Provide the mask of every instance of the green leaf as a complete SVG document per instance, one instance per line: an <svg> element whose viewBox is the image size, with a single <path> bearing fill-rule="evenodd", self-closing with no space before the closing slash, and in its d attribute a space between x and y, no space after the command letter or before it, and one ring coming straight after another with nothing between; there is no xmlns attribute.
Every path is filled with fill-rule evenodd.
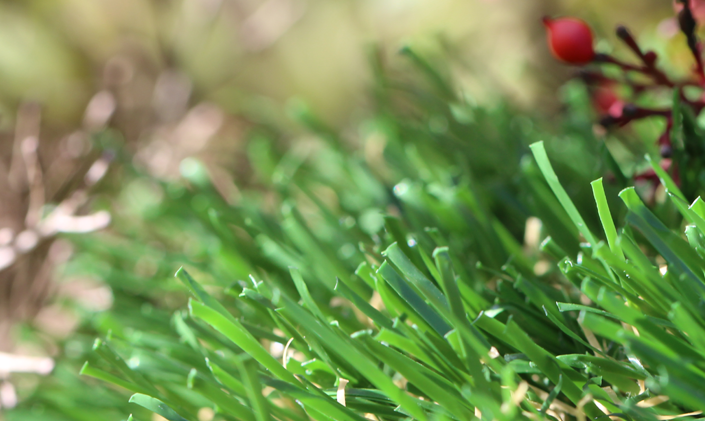
<svg viewBox="0 0 705 421"><path fill-rule="evenodd" d="M195 281L185 269L182 267L176 271L175 277L178 277L191 292L195 298L207 306L221 314L224 317L228 319L232 322L238 323L234 318L220 302L208 294L199 283Z"/></svg>
<svg viewBox="0 0 705 421"><path fill-rule="evenodd" d="M268 421L272 419L270 415L271 411L268 402L263 396L256 369L251 359L247 358L246 360L238 359L237 363L250 404L253 409L256 421Z"/></svg>
<svg viewBox="0 0 705 421"><path fill-rule="evenodd" d="M680 330L687 334L687 337L694 346L699 349L702 355L705 351L705 329L702 325L702 319L700 319L700 323L698 323L696 317L700 318L700 314L694 315L690 314L682 303L674 302L669 317L675 326Z"/></svg>
<svg viewBox="0 0 705 421"><path fill-rule="evenodd" d="M138 393L130 396L129 402L137 404L157 414L170 421L190 421L176 413L172 408L171 408L161 401L153 397Z"/></svg>
<svg viewBox="0 0 705 421"><path fill-rule="evenodd" d="M686 198L676 184L663 168L661 168L660 164L652 159L651 156L647 155L646 159L651 165L653 169L659 178L661 182L668 191L680 199L686 202Z"/></svg>
<svg viewBox="0 0 705 421"><path fill-rule="evenodd" d="M138 385L126 381L114 375L94 367L87 361L86 361L82 367L79 374L89 376L116 385L132 392L145 393L150 393L148 391Z"/></svg>
<svg viewBox="0 0 705 421"><path fill-rule="evenodd" d="M298 269L294 267L290 267L289 270L292 278L300 295L303 300L306 307L315 315L322 321L326 322L327 320L311 296L307 287Z"/></svg>
<svg viewBox="0 0 705 421"><path fill-rule="evenodd" d="M470 419L465 416L474 408L466 406L465 400L452 384L439 375L397 352L375 341L367 334L356 335L356 338L360 340L382 361L396 371L430 397L442 407L460 419Z"/></svg>
<svg viewBox="0 0 705 421"><path fill-rule="evenodd" d="M671 200L676 206L685 219L696 226L701 233L705 233L705 220L695 212L690 207L685 200L674 194L669 191L668 195Z"/></svg>
<svg viewBox="0 0 705 421"><path fill-rule="evenodd" d="M541 406L540 413L544 415L560 392L563 382L563 376L559 374L559 379L557 384L555 386L551 391L546 399Z"/></svg>
<svg viewBox="0 0 705 421"><path fill-rule="evenodd" d="M544 305L544 310L546 315L561 331L580 343L587 348L606 357L603 351L597 349L591 345L584 339L579 335L567 327L562 321L546 310ZM555 303L558 304L560 309L560 303Z"/></svg>
<svg viewBox="0 0 705 421"><path fill-rule="evenodd" d="M624 260L624 255L617 241L617 233L606 198L601 177L591 183L600 219L611 251Z"/></svg>
<svg viewBox="0 0 705 421"><path fill-rule="evenodd" d="M539 167L551 189L554 193L563 207L566 211L575 225L586 240L591 244L596 244L596 240L585 223L582 217L567 193L560 183L550 163L542 141L531 144L530 146Z"/></svg>
<svg viewBox="0 0 705 421"><path fill-rule="evenodd" d="M238 346L254 358L268 369L279 378L290 383L297 383L295 377L267 352L257 340L233 318L226 317L216 310L197 301L189 300L189 310L192 317L203 320Z"/></svg>
<svg viewBox="0 0 705 421"><path fill-rule="evenodd" d="M268 378L262 378L263 383L303 403L307 411L311 412L311 409L327 414L336 420L347 421L364 421L364 418L338 403L323 393L317 390L312 392L310 388L303 388L295 387L287 383ZM305 383L305 378L300 377L301 381Z"/></svg>
<svg viewBox="0 0 705 421"><path fill-rule="evenodd" d="M443 319L443 318L428 305L392 267L385 261L376 272L403 298L440 336L443 336L451 330L450 326Z"/></svg>
<svg viewBox="0 0 705 421"><path fill-rule="evenodd" d="M282 296L284 307L279 310L306 327L320 340L324 342L341 357L346 359L361 373L392 399L400 403L402 407L415 417L421 420L426 420L425 414L419 407L416 400L407 395L393 383L391 379L384 374L366 355L359 351L352 341L343 339L334 332L329 326L325 326L295 303L286 297Z"/></svg>
<svg viewBox="0 0 705 421"><path fill-rule="evenodd" d="M187 379L187 385L189 389L195 391L218 407L221 413L236 416L244 421L257 421L251 408L244 405L230 395L226 394L216 382L209 378L207 379L192 368Z"/></svg>
<svg viewBox="0 0 705 421"><path fill-rule="evenodd" d="M211 361L207 357L206 362L208 367L215 378L220 384L236 393L238 395L243 397L247 395L247 391L241 381L237 379L219 366L219 365Z"/></svg>
<svg viewBox="0 0 705 421"><path fill-rule="evenodd" d="M366 301L347 286L344 282L339 279L337 279L335 290L341 293L341 295L350 301L361 311L381 327L388 329L393 329L393 325L392 321L372 306Z"/></svg>
<svg viewBox="0 0 705 421"><path fill-rule="evenodd" d="M448 304L446 298L436 286L422 273L418 269L404 253L395 241L384 253L394 265L400 269L405 276L417 290L421 292L430 303L439 311L444 312L448 310Z"/></svg>
<svg viewBox="0 0 705 421"><path fill-rule="evenodd" d="M705 219L705 201L703 201L701 197L699 197L691 204L690 209L694 211L700 218Z"/></svg>
<svg viewBox="0 0 705 421"><path fill-rule="evenodd" d="M620 196L630 210L627 219L630 223L640 230L666 260L670 268L685 276L685 281L678 284L688 294L705 294L704 276L702 270L705 265L705 261L682 239L669 230L644 206L632 187L621 191Z"/></svg>
<svg viewBox="0 0 705 421"><path fill-rule="evenodd" d="M511 320L505 325L498 321L483 315L474 323L479 327L492 335L504 341L518 351L524 354L555 384L559 383L561 375L566 375L565 367L569 372L571 369L559 361L551 354L537 344ZM562 386L561 390L573 403L577 404L582 398L582 390L572 381L567 381ZM585 407L586 414L592 417L600 416L601 412L594 404L588 403Z"/></svg>

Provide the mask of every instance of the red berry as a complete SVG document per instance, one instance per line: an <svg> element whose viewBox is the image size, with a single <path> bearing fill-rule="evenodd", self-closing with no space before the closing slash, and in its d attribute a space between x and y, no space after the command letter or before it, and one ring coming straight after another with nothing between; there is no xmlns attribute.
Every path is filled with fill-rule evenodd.
<svg viewBox="0 0 705 421"><path fill-rule="evenodd" d="M547 29L548 43L552 53L557 59L570 64L579 65L583 65L589 63L594 58L595 54L593 47L593 35L589 26L582 20L575 18L562 18L556 19L544 18L543 23Z"/></svg>

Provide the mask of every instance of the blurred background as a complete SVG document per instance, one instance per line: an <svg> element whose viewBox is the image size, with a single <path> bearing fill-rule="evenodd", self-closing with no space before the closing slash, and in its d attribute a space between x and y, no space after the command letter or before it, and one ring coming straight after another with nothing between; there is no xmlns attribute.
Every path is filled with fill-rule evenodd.
<svg viewBox="0 0 705 421"><path fill-rule="evenodd" d="M480 99L496 98L498 89L526 106L536 101L550 102L551 92L569 74L549 59L540 18L544 15L577 15L590 22L600 38L612 39L612 28L618 23L626 23L643 38L657 36L657 25L672 14L669 1L627 1L607 5L601 1L539 0L442 0L433 2L392 0L327 2L320 0L188 0L176 1L142 0L108 1L62 0L52 1L0 2L0 40L1 108L5 130L13 127L19 104L30 100L42 103L44 124L74 126L80 121L87 104L97 91L108 89L116 96L122 114L141 113L145 107L160 108L160 101L170 103L171 118L178 110L178 102L212 101L229 112L242 112L251 107L254 99L279 105L295 95L304 98L325 120L340 126L364 104L369 73L367 52L372 45L381 45L391 58L404 45L412 45L419 51L451 54L466 87Z"/></svg>
<svg viewBox="0 0 705 421"><path fill-rule="evenodd" d="M645 44L663 51L666 45L679 45L668 52L676 55L685 48L672 17L671 1L655 0L608 2L593 0L338 0L33 0L0 2L0 407L14 406L17 398L3 380L11 371L50 371L53 340L67 337L79 322L76 314L61 309L61 297L71 297L93 312L111 307L111 292L96 279L79 278L53 283L54 271L71 257L72 247L60 234L99 231L111 222L111 213L101 209L101 198L122 191L121 176L110 173L111 164L119 153L128 153L137 168L161 180L177 179L187 157L197 157L205 164L222 195L236 202L240 183L246 183L250 172L243 143L244 133L255 124L284 128L295 134L299 130L291 121L290 114L306 107L326 125L343 134L371 113L372 57L403 79L407 62L400 59L399 49L407 45L431 61L437 60L465 95L481 105L506 101L532 115L552 116L561 112L560 88L575 70L555 62L547 50L542 15L574 15L589 21L596 31L598 47L605 51L614 47L613 26L625 22ZM41 347L25 344L16 322L29 321L47 338ZM142 190L136 201L160 198Z"/></svg>

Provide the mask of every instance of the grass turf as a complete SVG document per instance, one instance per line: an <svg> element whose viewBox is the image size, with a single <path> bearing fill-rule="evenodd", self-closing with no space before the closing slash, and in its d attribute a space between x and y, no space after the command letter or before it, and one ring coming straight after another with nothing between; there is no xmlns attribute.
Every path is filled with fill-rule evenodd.
<svg viewBox="0 0 705 421"><path fill-rule="evenodd" d="M119 210L112 231L73 239L80 251L64 272L101 277L111 286L116 302L109 312L93 315L63 347L63 357L53 377L40 384L9 419L56 420L151 419L153 412L169 420L392 420L401 419L436 420L593 419L610 415L624 419L657 420L705 410L705 313L703 309L705 208L699 198L691 205L665 172L659 172L668 198L647 207L621 171L637 159L621 156L619 164L593 133L585 95L577 85L566 88L571 113L556 126L521 115L505 106L479 107L454 93L453 85L408 49L419 77L405 84L377 71L376 112L361 124L353 142L345 142L304 107L294 106L291 113L315 139L303 148L286 148L276 127L260 127L251 134L248 149L254 176L235 201L218 193L197 161L186 164L182 181L162 182L128 168L124 193L113 205ZM85 361L80 373L101 381L75 379L76 363ZM89 350L86 342L96 331L100 337ZM614 180L604 184L599 177L610 170Z"/></svg>

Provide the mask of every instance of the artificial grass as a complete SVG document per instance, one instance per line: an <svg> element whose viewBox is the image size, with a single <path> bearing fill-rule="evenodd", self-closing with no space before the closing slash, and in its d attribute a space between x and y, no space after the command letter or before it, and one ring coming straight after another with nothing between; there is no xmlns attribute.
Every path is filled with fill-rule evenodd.
<svg viewBox="0 0 705 421"><path fill-rule="evenodd" d="M284 148L276 128L262 126L250 136L249 159L256 175L235 203L215 190L201 165L190 160L183 180L165 183L134 171L125 176L136 209L116 219L112 233L72 238L81 251L65 271L99 276L112 287L116 301L112 311L95 316L80 334L100 333L93 347L65 357L56 375L40 386L9 419L119 419L150 420L153 412L169 420L390 420L403 419L434 420L595 419L609 415L625 419L661 420L705 409L705 314L703 310L705 213L700 199L691 204L664 171L659 172L669 197L647 208L621 171L638 159L622 156L619 163L594 135L583 92L572 84L567 91L571 112L556 128L501 106L482 108L455 94L454 87L421 58L406 50L422 76L405 85L378 70L375 114L361 124L355 143L346 143L304 108L296 107L291 114L318 139L306 149ZM86 357L81 373L91 387L76 386L75 378L63 369ZM609 171L616 176L608 183L598 179ZM150 200L156 190L163 199Z"/></svg>

